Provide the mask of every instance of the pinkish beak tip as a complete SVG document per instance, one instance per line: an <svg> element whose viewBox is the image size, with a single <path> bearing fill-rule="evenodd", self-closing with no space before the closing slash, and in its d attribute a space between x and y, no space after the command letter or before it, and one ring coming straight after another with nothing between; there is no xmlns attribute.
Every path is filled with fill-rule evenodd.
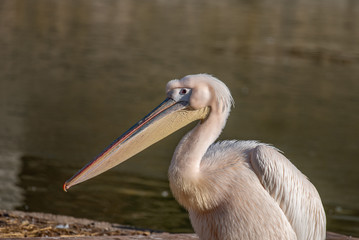
<svg viewBox="0 0 359 240"><path fill-rule="evenodd" d="M69 188L67 185L67 182L65 182L63 186L63 189L66 193Z"/></svg>

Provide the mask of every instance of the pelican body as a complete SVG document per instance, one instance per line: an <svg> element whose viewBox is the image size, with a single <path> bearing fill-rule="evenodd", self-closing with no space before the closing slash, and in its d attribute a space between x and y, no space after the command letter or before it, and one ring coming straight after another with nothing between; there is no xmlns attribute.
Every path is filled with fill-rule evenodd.
<svg viewBox="0 0 359 240"><path fill-rule="evenodd" d="M95 176L115 166L191 122L198 121L197 125L182 138L175 151L168 172L171 190L177 201L188 210L192 226L202 240L261 239L306 240L325 240L326 226L326 217L320 197L316 189L306 177L286 158L274 147L254 141L227 141L215 142L224 127L233 104L233 100L229 90L224 83L212 76L206 74L188 75L180 80L171 80L166 87L167 99L117 139L98 156L64 184L65 191L72 186Z"/></svg>

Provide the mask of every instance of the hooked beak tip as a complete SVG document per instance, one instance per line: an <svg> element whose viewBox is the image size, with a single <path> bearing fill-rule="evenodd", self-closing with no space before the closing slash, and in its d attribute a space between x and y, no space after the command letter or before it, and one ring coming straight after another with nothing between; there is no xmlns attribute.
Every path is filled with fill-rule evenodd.
<svg viewBox="0 0 359 240"><path fill-rule="evenodd" d="M66 193L69 188L67 184L69 182L65 182L63 186L63 189Z"/></svg>

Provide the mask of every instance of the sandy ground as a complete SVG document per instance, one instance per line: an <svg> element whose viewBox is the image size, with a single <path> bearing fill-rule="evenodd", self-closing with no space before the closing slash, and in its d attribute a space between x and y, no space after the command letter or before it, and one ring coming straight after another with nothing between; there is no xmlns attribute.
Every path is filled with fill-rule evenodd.
<svg viewBox="0 0 359 240"><path fill-rule="evenodd" d="M168 239L169 240L175 239L188 240L198 240L198 237L194 234L174 234L158 232L144 229L138 229L134 227L104 222L99 222L87 219L82 219L65 216L40 213L30 213L18 211L12 211L0 210L0 238L5 239L11 239L15 240L24 238L31 239L54 239L69 240L78 239L107 240L153 239L160 240ZM350 237L328 232L327 237L328 240L342 240L346 239L359 240L359 238Z"/></svg>

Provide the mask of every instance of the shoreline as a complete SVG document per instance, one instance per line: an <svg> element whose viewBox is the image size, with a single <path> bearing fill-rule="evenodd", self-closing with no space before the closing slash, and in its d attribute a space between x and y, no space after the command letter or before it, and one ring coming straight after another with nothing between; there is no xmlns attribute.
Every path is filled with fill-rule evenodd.
<svg viewBox="0 0 359 240"><path fill-rule="evenodd" d="M63 240L78 239L107 240L119 240L142 239L173 240L177 239L186 240L199 240L196 234L180 233L173 233L161 232L148 229L144 229L113 223L97 221L83 218L77 218L69 216L49 214L50 213L27 212L12 210L0 210L0 239L6 239L17 240L26 238L35 240L42 239L59 239ZM359 240L359 238L348 236L330 232L327 232L327 240Z"/></svg>
<svg viewBox="0 0 359 240"><path fill-rule="evenodd" d="M147 229L143 229L119 224L99 221L83 218L77 218L69 216L49 214L50 213L31 212L27 212L12 210L0 210L0 239L10 239L14 240L21 239L59 239L63 240L72 239L114 240L144 239L156 239L160 240L171 239L198 240L198 237L194 234L175 234Z"/></svg>

